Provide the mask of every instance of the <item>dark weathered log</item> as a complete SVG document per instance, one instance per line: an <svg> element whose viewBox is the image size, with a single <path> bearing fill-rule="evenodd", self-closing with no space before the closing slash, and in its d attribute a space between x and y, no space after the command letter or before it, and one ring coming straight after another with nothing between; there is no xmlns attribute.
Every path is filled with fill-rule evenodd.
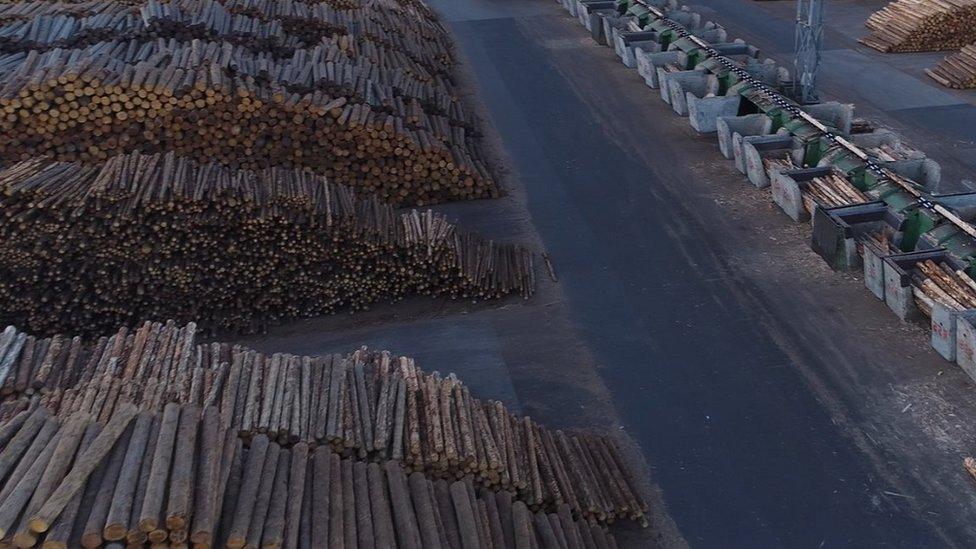
<svg viewBox="0 0 976 549"><path fill-rule="evenodd" d="M138 522L139 530L148 534L158 529L162 523L163 504L166 492L167 481L169 477L181 412L179 405L170 402L164 409L159 431L152 458L143 501L140 507L140 516Z"/></svg>
<svg viewBox="0 0 976 549"><path fill-rule="evenodd" d="M86 451L77 457L71 469L51 495L36 513L31 516L28 523L31 530L38 533L46 532L50 527L51 523L63 510L73 496L82 489L89 476L120 438L138 412L135 406L127 404L118 407L111 418Z"/></svg>
<svg viewBox="0 0 976 549"><path fill-rule="evenodd" d="M129 522L132 512L133 503L150 435L152 433L153 413L143 412L137 417L135 425L116 484L110 507L103 530L103 538L110 541L118 541L124 539L129 529Z"/></svg>

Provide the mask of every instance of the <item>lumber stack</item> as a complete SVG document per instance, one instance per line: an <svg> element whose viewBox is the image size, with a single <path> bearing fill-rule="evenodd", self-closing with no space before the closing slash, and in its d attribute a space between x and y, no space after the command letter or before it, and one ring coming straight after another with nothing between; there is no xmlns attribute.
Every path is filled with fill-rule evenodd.
<svg viewBox="0 0 976 549"><path fill-rule="evenodd" d="M522 246L500 245L457 229L442 215L414 210L402 212L307 171L277 168L251 171L199 163L172 154L132 154L115 157L98 166L38 159L19 162L0 173L0 309L15 323L40 332L76 330L89 334L152 318L196 319L205 327L253 332L282 319L320 315L342 309L360 310L380 300L396 300L411 293L480 300L515 294L530 297L534 287L533 255Z"/></svg>
<svg viewBox="0 0 976 549"><path fill-rule="evenodd" d="M935 67L931 69L924 69L927 74L944 86L957 89L963 89L976 88L976 44L971 44L963 47L959 52L949 55Z"/></svg>
<svg viewBox="0 0 976 549"><path fill-rule="evenodd" d="M452 75L454 62L449 39L440 24L415 6L377 0L358 10L338 11L325 4L231 0L226 4L185 0L166 3L151 0L136 8L103 1L75 5L1 10L0 53L0 159L8 163L46 154L65 161L101 162L119 153L175 151L184 156L252 170L271 166L308 167L338 183L359 187L391 203L416 205L497 196L497 188L486 164L474 118L461 103Z"/></svg>
<svg viewBox="0 0 976 549"><path fill-rule="evenodd" d="M262 434L245 443L227 430L217 407L169 404L160 412L137 411L132 405L121 408L104 424L81 412L63 420L51 416L43 406L22 412L0 427L3 481L0 485L0 539L15 547L98 547L111 544L213 547L425 547L478 548L571 546L604 549L616 545L605 529L574 517L565 504L552 513L534 512L509 493L476 488L470 477L451 483L404 471L395 461L369 463L339 456L326 446L312 447L302 442L285 448Z"/></svg>
<svg viewBox="0 0 976 549"><path fill-rule="evenodd" d="M844 177L837 173L832 173L828 175L814 178L801 189L804 205L808 212L812 213L818 204L824 207L832 207L869 202L871 199L858 189Z"/></svg>
<svg viewBox="0 0 976 549"><path fill-rule="evenodd" d="M246 441L262 435L284 446L302 442L361 459L390 460L434 478L455 481L470 476L477 485L511 492L532 510L554 511L564 503L578 516L603 523L625 518L643 521L646 508L613 441L600 435L546 429L528 417L515 417L499 401L480 401L454 376L422 372L411 359L362 349L348 356L307 357L278 353L266 355L247 348L220 343L197 343L195 325L180 326L172 323L146 323L134 331L123 329L88 345L77 337L55 336L43 339L9 328L0 337L0 416L9 417L24 409L32 398L63 420L83 412L100 421L109 421L119 409L130 405L159 413L170 403L219 407L226 427Z"/></svg>
<svg viewBox="0 0 976 549"><path fill-rule="evenodd" d="M976 309L976 282L963 271L953 269L944 262L937 263L931 260L926 260L916 264L912 274L913 279L916 290L915 295L917 302L924 313L931 317L932 304L937 302L951 311L960 311L968 309Z"/></svg>
<svg viewBox="0 0 976 549"><path fill-rule="evenodd" d="M863 44L883 52L909 52L936 51L957 49L976 41L976 2L972 0L895 0L869 17L865 24L872 32L858 40Z"/></svg>

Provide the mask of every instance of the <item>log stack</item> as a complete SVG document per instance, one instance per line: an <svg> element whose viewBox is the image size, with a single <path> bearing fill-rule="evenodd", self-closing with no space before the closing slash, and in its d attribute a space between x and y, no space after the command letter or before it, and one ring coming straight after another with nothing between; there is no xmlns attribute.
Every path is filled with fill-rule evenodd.
<svg viewBox="0 0 976 549"><path fill-rule="evenodd" d="M195 325L146 323L136 330L123 329L89 344L76 337L38 338L9 327L0 337L0 541L22 547L37 545L98 547L105 542L218 544L228 546L339 546L388 547L390 538L408 546L478 547L511 547L510 532L550 545L552 538L576 537L579 547L612 547L603 526L622 518L645 522L646 507L613 440L595 433L552 430L510 413L498 401L479 401L456 377L422 372L410 359L362 349L347 356L307 357L278 353L268 356L240 346L197 342Z"/></svg>
<svg viewBox="0 0 976 549"><path fill-rule="evenodd" d="M872 32L858 40L863 44L883 52L910 52L937 51L958 49L976 41L976 0L895 0L869 17L865 24Z"/></svg>
<svg viewBox="0 0 976 549"><path fill-rule="evenodd" d="M432 478L454 481L470 476L478 486L511 492L532 510L556 511L565 502L577 516L604 523L626 518L643 521L646 508L612 440L601 435L546 429L528 417L515 417L498 401L478 401L456 376L422 372L411 359L362 349L350 355L308 357L278 353L267 355L246 348L220 343L197 343L195 324L180 327L172 323L146 323L134 331L122 329L89 345L77 337L37 338L9 327L0 337L0 418L13 417L36 399L57 418L67 419L81 412L106 422L121 408L134 404L141 410L162 412L168 403L220 407L225 425L246 442L261 434L284 446L302 442L361 459L392 460Z"/></svg>
<svg viewBox="0 0 976 549"><path fill-rule="evenodd" d="M278 168L251 171L195 162L173 154L132 154L115 157L98 166L38 159L19 162L0 173L0 310L14 322L40 333L78 329L88 335L151 318L195 319L206 327L249 332L283 319L312 316L344 309L360 310L380 300L395 300L414 293L480 300L515 294L530 297L534 287L533 255L521 246L498 244L459 230L442 215L414 210L402 212L307 171Z"/></svg>
<svg viewBox="0 0 976 549"><path fill-rule="evenodd" d="M165 4L150 0L138 10L110 2L83 3L66 13L66 7L7 9L8 21L0 26L0 112L0 160L11 162L46 154L65 161L101 162L119 153L175 151L184 156L252 170L271 166L308 167L338 183L355 186L395 204L421 205L451 200L493 197L499 192L486 165L475 121L462 104L452 74L454 64L450 41L439 23L413 6L378 0L358 10L339 11L322 4L233 0L227 4L184 0Z"/></svg>
<svg viewBox="0 0 976 549"><path fill-rule="evenodd" d="M606 528L580 519L564 503L551 513L534 511L507 492L476 488L470 476L454 482L430 479L418 472L408 473L395 461L367 462L342 457L326 446L311 447L304 443L284 447L262 434L245 443L227 430L217 407L169 404L160 412L138 411L131 405L118 409L107 422L97 422L83 411L65 419L52 417L44 407L25 410L0 427L3 480L0 484L0 537L9 547L77 547L126 546L263 547L440 547L449 548L570 547L608 549L616 545Z"/></svg>
<svg viewBox="0 0 976 549"><path fill-rule="evenodd" d="M924 69L927 74L944 86L956 89L965 89L976 88L976 43L965 46L958 52L949 55L935 67L931 69Z"/></svg>
<svg viewBox="0 0 976 549"><path fill-rule="evenodd" d="M912 274L915 290L916 302L923 313L930 317L933 303L937 302L950 311L960 311L970 309L976 309L976 282L963 271L952 269L946 262L937 263L931 260L926 260L916 264Z"/></svg>
<svg viewBox="0 0 976 549"><path fill-rule="evenodd" d="M806 210L812 214L818 204L823 207L832 207L869 202L871 199L841 175L837 173L832 173L828 175L814 178L800 190Z"/></svg>

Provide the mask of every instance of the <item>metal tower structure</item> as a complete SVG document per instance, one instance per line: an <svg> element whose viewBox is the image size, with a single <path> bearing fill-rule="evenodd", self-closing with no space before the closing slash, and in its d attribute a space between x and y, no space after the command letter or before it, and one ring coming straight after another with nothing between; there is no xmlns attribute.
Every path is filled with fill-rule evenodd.
<svg viewBox="0 0 976 549"><path fill-rule="evenodd" d="M803 103L812 103L817 101L816 83L822 51L823 29L823 0L797 0L797 9L795 37L794 77L800 84L800 98Z"/></svg>

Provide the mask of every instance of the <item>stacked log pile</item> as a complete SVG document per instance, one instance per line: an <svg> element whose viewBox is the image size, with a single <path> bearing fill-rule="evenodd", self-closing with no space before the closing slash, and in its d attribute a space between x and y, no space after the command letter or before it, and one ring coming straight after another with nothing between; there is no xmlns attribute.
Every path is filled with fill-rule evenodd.
<svg viewBox="0 0 976 549"><path fill-rule="evenodd" d="M181 326L148 322L133 332L123 329L88 346L76 337L39 338L8 328L0 338L0 393L4 400L0 414L7 418L24 409L31 398L63 420L83 412L100 421L109 421L118 410L131 404L143 410L160 412L169 403L219 407L229 429L246 441L262 434L284 446L302 442L361 459L390 460L434 478L454 481L470 476L477 485L511 492L533 510L553 511L565 503L578 516L603 523L625 518L643 521L646 508L613 442L601 435L548 430L527 417L515 417L499 401L480 401L455 377L423 372L408 358L361 350L348 356L303 357L279 353L268 356L245 348L219 343L197 344L195 325Z"/></svg>
<svg viewBox="0 0 976 549"><path fill-rule="evenodd" d="M883 52L909 52L936 51L957 49L976 41L976 0L895 0L869 17L865 24L872 32L858 40L863 44Z"/></svg>
<svg viewBox="0 0 976 549"><path fill-rule="evenodd" d="M351 190L306 171L272 168L254 172L196 163L170 153L149 155L134 154L115 157L97 166L38 159L18 163L0 173L0 309L14 322L35 331L50 332L84 327L85 334L103 332L116 326L154 318L198 319L206 327L252 332L281 319L320 315L340 309L362 309L379 300L395 300L410 294L442 295L453 298L490 299L514 293L528 298L534 287L533 254L519 246L498 244L459 230L441 215L413 210L401 213L373 198L360 198Z"/></svg>
<svg viewBox="0 0 976 549"><path fill-rule="evenodd" d="M950 311L960 311L968 309L976 309L976 282L963 271L952 269L946 262L937 263L931 260L926 260L916 264L912 274L914 282L916 302L923 313L930 317L933 303L937 302Z"/></svg>
<svg viewBox="0 0 976 549"><path fill-rule="evenodd" d="M965 46L958 52L949 55L935 67L931 69L924 69L927 74L944 86L957 89L963 89L976 88L976 43Z"/></svg>
<svg viewBox="0 0 976 549"><path fill-rule="evenodd" d="M453 548L560 547L611 548L616 544L605 529L573 516L565 503L552 513L534 512L507 492L477 491L470 477L451 483L404 471L396 462L370 463L341 457L326 446L312 447L302 442L285 448L262 434L245 443L227 430L218 407L169 404L160 412L139 412L132 404L119 408L107 422L95 422L91 416L80 412L66 419L51 417L44 407L25 410L0 427L0 473L4 475L0 490L0 539L14 547L98 547L111 544L211 547L449 547Z"/></svg>
<svg viewBox="0 0 976 549"><path fill-rule="evenodd" d="M813 178L801 191L805 208L812 214L818 204L824 207L832 207L869 202L871 199L841 175L837 173L828 174L830 175Z"/></svg>
<svg viewBox="0 0 976 549"><path fill-rule="evenodd" d="M339 11L317 4L236 1L228 7L215 2L158 3L153 0L140 7L140 15L111 1L86 4L71 13L46 13L39 7L0 26L0 44L8 53L0 56L0 159L10 162L47 154L66 161L101 162L118 153L175 151L194 158L252 170L269 166L308 167L338 183L360 187L388 202L413 205L496 196L498 191L486 166L473 118L461 104L452 76L453 62L450 43L442 27L415 8L379 0L360 10Z"/></svg>
<svg viewBox="0 0 976 549"><path fill-rule="evenodd" d="M574 536L585 547L608 547L604 531L594 526L629 517L643 522L646 509L613 441L601 435L548 430L526 418L516 418L496 401L479 402L456 377L423 373L410 359L362 350L345 357L265 356L250 349L219 343L197 343L195 325L180 326L148 322L135 331L121 330L88 346L76 337L36 338L9 327L0 337L0 385L4 401L0 408L0 540L25 548L41 543L93 547L107 541L243 545L327 546L315 541L339 536L347 546L388 547L394 537L402 546L440 546L510 547L510 532L498 536L499 528L544 542ZM412 545L401 537L419 533L423 545Z"/></svg>

